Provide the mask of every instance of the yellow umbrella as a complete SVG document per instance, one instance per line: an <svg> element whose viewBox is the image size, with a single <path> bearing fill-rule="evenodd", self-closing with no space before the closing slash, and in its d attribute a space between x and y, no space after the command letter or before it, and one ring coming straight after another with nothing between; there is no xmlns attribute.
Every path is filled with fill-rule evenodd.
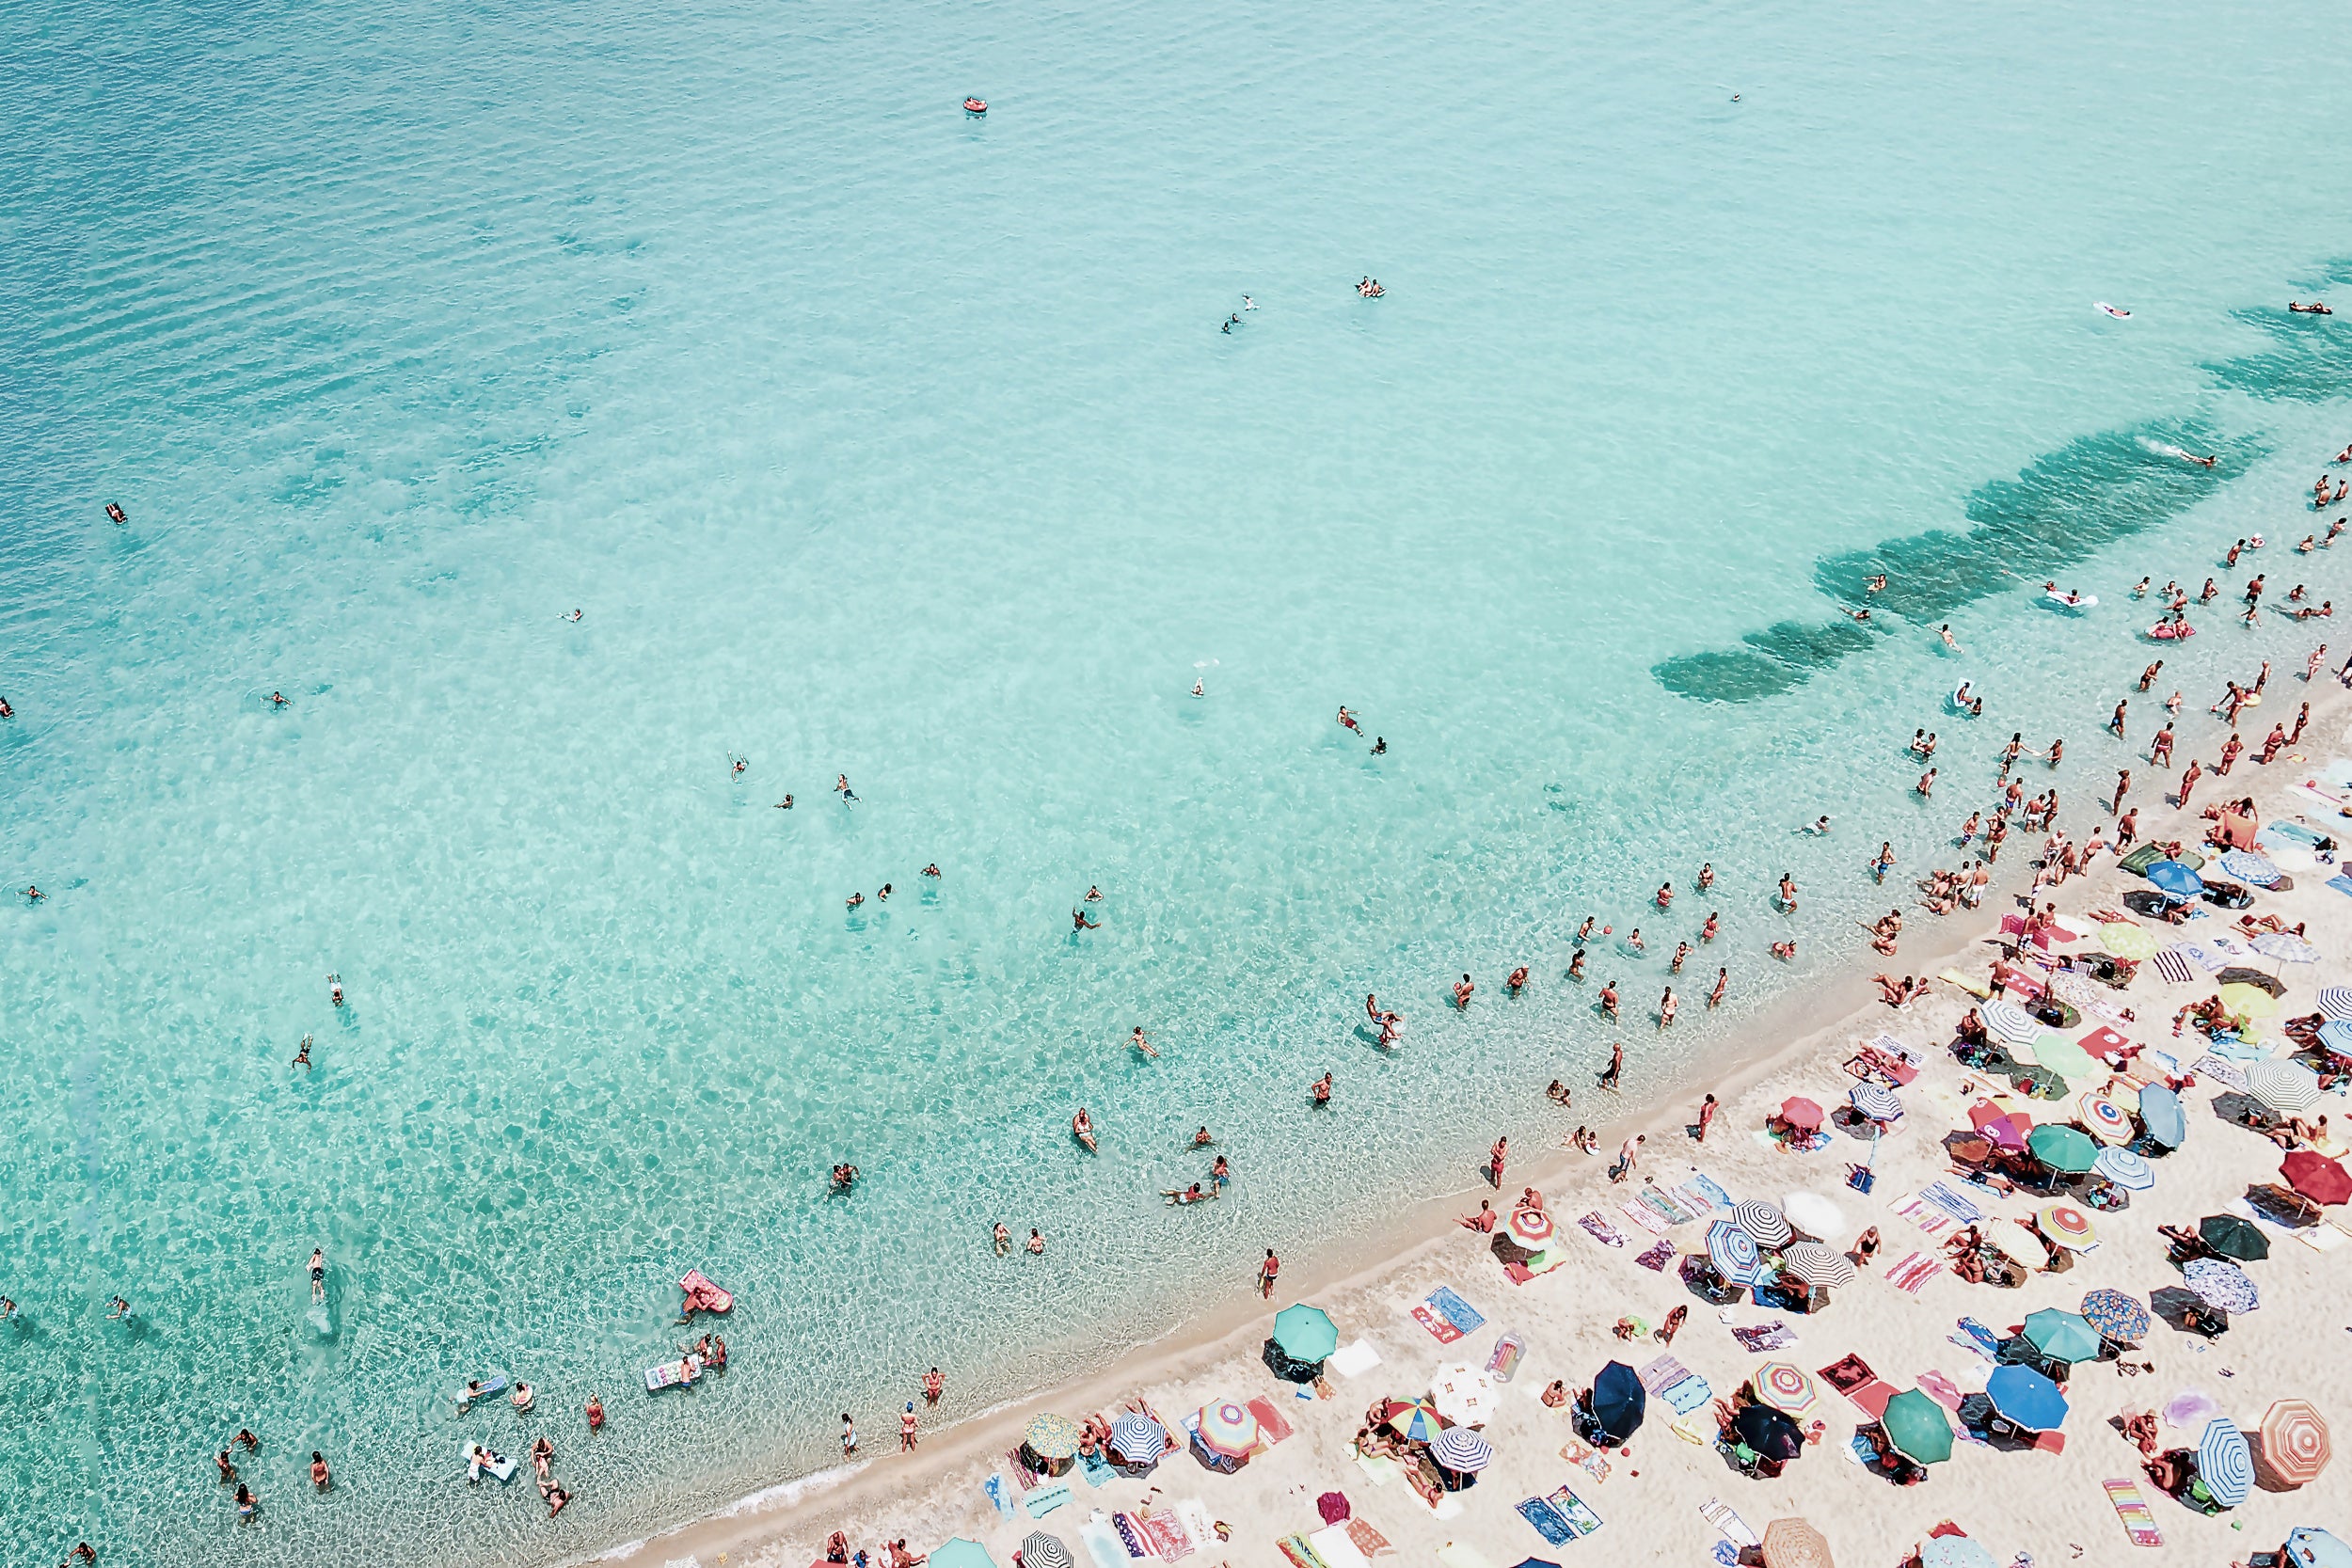
<svg viewBox="0 0 2352 1568"><path fill-rule="evenodd" d="M2220 986L2218 995L2223 1006L2233 1017L2253 1020L2265 1020L2277 1017L2281 1009L2280 1000L2260 987L2240 983Z"/></svg>

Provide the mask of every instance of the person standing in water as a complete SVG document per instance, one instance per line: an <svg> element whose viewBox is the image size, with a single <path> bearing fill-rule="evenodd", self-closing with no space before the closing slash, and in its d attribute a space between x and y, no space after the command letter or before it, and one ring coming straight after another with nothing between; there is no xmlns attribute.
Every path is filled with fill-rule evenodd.
<svg viewBox="0 0 2352 1568"><path fill-rule="evenodd" d="M1619 1090L1623 1058L1623 1047L1621 1042L1613 1042L1610 1061L1606 1069L1599 1076L1597 1083L1599 1087L1613 1091Z"/></svg>

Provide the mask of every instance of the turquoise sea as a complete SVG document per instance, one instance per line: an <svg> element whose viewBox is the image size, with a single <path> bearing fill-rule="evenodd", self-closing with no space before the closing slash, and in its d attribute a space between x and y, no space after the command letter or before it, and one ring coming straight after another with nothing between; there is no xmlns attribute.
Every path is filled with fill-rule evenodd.
<svg viewBox="0 0 2352 1568"><path fill-rule="evenodd" d="M2352 326L2280 309L2352 284L2336 168L2352 109L2312 63L2332 7L1856 10L1808 0L1621 8L914 4L49 4L0 12L0 880L48 894L0 909L0 1560L48 1563L87 1537L111 1564L540 1562L630 1537L832 1461L844 1409L879 1443L925 1366L948 1371L947 1417L1061 1379L1242 1291L1264 1244L1304 1273L1413 1197L1463 1186L1492 1136L1556 1145L1537 1086L1596 1067L1613 1037L1560 973L1582 915L1648 927L1649 957L1602 948L1592 976L1624 981L1633 1090L1689 1080L1782 988L1821 985L1893 896L1862 871L1882 836L1918 867L1974 803L2010 729L2069 738L2068 798L2100 794L2126 753L2096 727L2145 659L2130 582L2211 575L2234 536L2300 537L2312 473L2351 436ZM732 1370L693 1394L646 1398L638 1374L671 1352L676 1275L697 1265L739 1292ZM2298 662L2312 635L2217 617L2168 664L2196 711L2262 657ZM572 1510L458 1479L463 1440L522 1448L549 1432ZM1714 907L1726 936L1691 973L1672 1036L1647 1023L1671 946ZM1180 1144L1207 1122L1236 1168L1232 1197L1178 1214L1153 1196L1203 1171ZM533 1381L544 1414L452 1418L449 1391L491 1368ZM2271 584L2352 598L2352 559L2271 548ZM210 1457L245 1425L261 1522L240 1528ZM1942 731L1946 785L1922 808L1901 745L1918 724ZM1356 1032L1368 990L1408 1015L1393 1058ZM1839 611L1873 568L1895 577L1869 631ZM2045 577L2108 601L2079 618L2031 602ZM992 1255L997 1219L1049 1237L1043 1259ZM1991 698L1972 730L1939 707L1963 674ZM311 1247L330 1255L325 1329L306 1318ZM1767 909L1784 868L1807 889L1801 920ZM1066 1132L1081 1102L1104 1129L1099 1158ZM1717 961L1735 987L1722 1015L1698 1005ZM576 1412L595 1391L614 1418L591 1443ZM1387 754L1333 722L1346 703Z"/></svg>

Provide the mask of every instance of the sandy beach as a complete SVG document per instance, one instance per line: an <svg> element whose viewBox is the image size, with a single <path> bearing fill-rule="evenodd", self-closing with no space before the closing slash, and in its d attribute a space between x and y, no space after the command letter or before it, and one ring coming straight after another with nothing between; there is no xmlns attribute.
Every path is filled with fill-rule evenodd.
<svg viewBox="0 0 2352 1568"><path fill-rule="evenodd" d="M961 1535L1006 1564L1031 1530L1051 1531L1087 1562L1079 1528L1092 1516L1195 1499L1226 1532L1200 1544L1203 1562L1280 1562L1279 1539L1323 1528L1316 1499L1335 1490L1406 1560L1506 1566L1530 1556L1638 1562L1696 1562L1724 1548L1718 1501L1754 1531L1793 1515L1820 1528L1840 1562L1901 1562L1945 1520L2003 1560L2220 1564L2276 1547L2293 1527L2344 1521L2352 1474L2338 1466L2298 1491L2256 1488L2243 1506L2204 1517L2148 1485L2118 1420L2199 1389L2250 1433L2275 1399L2308 1397L2335 1423L2352 1419L2352 1382L2336 1371L2352 1321L2342 1295L2345 1211L2307 1230L2268 1228L2272 1256L2251 1266L2263 1301L2213 1343L2157 1320L2137 1354L2076 1369L2059 1451L2012 1450L1966 1440L1917 1487L1898 1487L1853 1457L1848 1440L1871 1416L1823 1382L1810 1412L1825 1428L1777 1480L1741 1476L1713 1446L1709 1404L1696 1403L1681 1433L1655 1389L1644 1427L1601 1476L1565 1458L1571 1420L1538 1398L1554 1378L1581 1389L1613 1358L1641 1370L1667 1354L1726 1401L1769 1359L1814 1371L1854 1354L1894 1389L1926 1386L1961 1399L1982 1388L1994 1363L1955 1330L1964 1317L2005 1336L2034 1310L2077 1308L2086 1291L2109 1287L2138 1296L2181 1283L2157 1225L2193 1225L2278 1178L2280 1149L2214 1108L2226 1086L2201 1073L2183 1096L2190 1132L2124 1211L2096 1216L2098 1245L2010 1289L1966 1282L1947 1265L1942 1243L1958 1222L1915 1199L1939 1180L1975 1198L1989 1216L2031 1220L2035 1199L1961 1183L1943 1140L1985 1098L2057 1121L2070 1114L1955 1060L1954 1031L1976 998L1947 982L1899 1011L1883 1005L1861 962L1834 983L1787 997L1752 1034L1756 1049L1677 1101L1634 1106L1580 1081L1559 1131L1597 1118L1602 1156L1554 1149L1512 1163L1495 1204L1538 1186L1567 1251L1563 1266L1514 1284L1484 1236L1454 1222L1478 1206L1475 1191L1431 1197L1362 1249L1363 1268L1284 1280L1272 1302L1228 1300L1177 1338L1137 1352L1107 1374L930 1434L913 1455L895 1454L894 1411L867 1416L861 1462L592 1560L619 1564L795 1565L818 1560L831 1531L871 1552L901 1537L918 1554ZM1820 1238L1842 1251L1868 1226L1883 1238L1878 1257L1816 1313L1707 1306L1649 1251L1702 1252L1709 1216L1646 1228L1625 1206L1700 1175L1738 1201L1813 1195L1839 1217ZM1172 1421L1216 1400L1263 1401L1292 1432L1230 1476L1172 1451L1149 1479L1060 1477L1029 1495L1041 1504L1065 1483L1070 1497L1041 1515L998 1510L984 1489L1036 1413L1115 1413L1136 1398ZM1449 1366L1483 1367L1501 1335L1525 1340L1524 1357L1484 1425L1493 1465L1436 1514L1404 1482L1359 1466L1351 1443L1375 1401L1420 1395ZM1891 1038L1925 1064L1901 1093L1908 1114L1880 1142L1834 1127L1819 1151L1792 1153L1762 1130L1788 1096L1840 1107L1856 1082L1845 1067L1859 1046ZM2252 793L2264 819L2332 827L2327 806L2296 787L2337 752L2346 697L2325 672L2307 690L2297 674L2272 683L2277 712L2310 699L2314 720L2302 743L2265 768L2246 761L2192 804ZM2039 839L2014 835L1993 895L1979 911L1911 918L1890 973L1985 976ZM1274 1378L1259 1354L1276 1307L1312 1302L1379 1358L1314 1399ZM2321 961L2286 968L2286 1014L2307 1012L2316 987L2352 970L2352 905L2325 884L2332 866L2304 867L2254 911L2305 926ZM2070 1038L2103 1023L2186 1068L2203 1053L2200 1037L2172 1037L2173 1013L2214 990L2202 972L2177 985L2145 963L2107 1017L2086 1016ZM2222 735L2190 722L2173 773L2142 773L2141 836L2196 842L2206 824L2159 800L2193 750L2209 763ZM1567 1486L1600 1522L1597 1539L1549 1545L1513 1506ZM2051 895L2079 931L2143 881L2108 859ZM2102 1482L2137 1483L2164 1544L2134 1547ZM1412 1313L1442 1287L1470 1307L1479 1325L1444 1343ZM1655 1328L1677 1305L1692 1309L1673 1345L1612 1336L1623 1317ZM1631 1183L1610 1184L1607 1155L1636 1133L1648 1140ZM2177 930L2151 922L2160 942L2213 936L2234 918L2211 909ZM1691 1135L1699 1092L1711 1089L1723 1103L1704 1146ZM1753 1353L1730 1332L1781 1323L1788 1338ZM1849 1168L1868 1160L1875 1177L1868 1196L1848 1186ZM2197 1433L2167 1432L2166 1444L2195 1447ZM1577 1228L1587 1213L1605 1221L1598 1238Z"/></svg>

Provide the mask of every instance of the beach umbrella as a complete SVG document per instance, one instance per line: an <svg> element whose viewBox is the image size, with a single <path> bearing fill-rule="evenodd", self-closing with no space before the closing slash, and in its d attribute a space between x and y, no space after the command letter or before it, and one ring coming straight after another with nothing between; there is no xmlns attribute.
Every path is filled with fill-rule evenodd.
<svg viewBox="0 0 2352 1568"><path fill-rule="evenodd" d="M1979 1132L1998 1147L2013 1150L2023 1150L2026 1146L2026 1140L2033 1129L2029 1120L2022 1113L1994 1118L1979 1129Z"/></svg>
<svg viewBox="0 0 2352 1568"><path fill-rule="evenodd" d="M2341 1057L2352 1058L2352 1023L2340 1020L2330 1020L2320 1027L2318 1034L2319 1044L2331 1053Z"/></svg>
<svg viewBox="0 0 2352 1568"><path fill-rule="evenodd" d="M1876 1083L1857 1083L1850 1092L1850 1101L1855 1110L1867 1118L1879 1121L1892 1120L1903 1115L1903 1107L1899 1099L1894 1092Z"/></svg>
<svg viewBox="0 0 2352 1568"><path fill-rule="evenodd" d="M2265 1464L2279 1478L2294 1487L2310 1483L2324 1471L2332 1454L2328 1426L2319 1413L2307 1400L2292 1398L2276 1401L2265 1415L2258 1430Z"/></svg>
<svg viewBox="0 0 2352 1568"><path fill-rule="evenodd" d="M2031 1043L2041 1032L2041 1023L2021 1007L2004 999L1994 999L1982 1003L1979 1009L1979 1015L1991 1034L2012 1045Z"/></svg>
<svg viewBox="0 0 2352 1568"><path fill-rule="evenodd" d="M1477 1426L1491 1418L1497 1403L1497 1389L1491 1378L1483 1370L1465 1363L1444 1369L1432 1379L1429 1397L1440 1415L1453 1424Z"/></svg>
<svg viewBox="0 0 2352 1568"><path fill-rule="evenodd" d="M2197 897L2203 892L2204 884L2196 872L2179 861L2159 861L2149 865L2143 874L2158 890L2176 900L2185 900Z"/></svg>
<svg viewBox="0 0 2352 1568"><path fill-rule="evenodd" d="M1747 1200L1736 1204L1732 1212L1733 1223L1745 1231L1764 1249L1782 1247L1790 1241L1792 1233L1787 1219L1775 1206L1760 1200Z"/></svg>
<svg viewBox="0 0 2352 1568"><path fill-rule="evenodd" d="M2337 1160L2308 1150L2297 1150L2286 1156L2281 1167L2282 1176L2293 1190L2312 1202L2323 1205L2341 1205L2352 1199L2352 1177Z"/></svg>
<svg viewBox="0 0 2352 1568"><path fill-rule="evenodd" d="M2317 1010L2329 1021L2352 1022L2352 987L2331 986L2318 990L2315 1000Z"/></svg>
<svg viewBox="0 0 2352 1568"><path fill-rule="evenodd" d="M2151 1140L2168 1148L2179 1148L2185 1141L2185 1117L2176 1092L2162 1085L2151 1085L2141 1090L2139 1096L2139 1115Z"/></svg>
<svg viewBox="0 0 2352 1568"><path fill-rule="evenodd" d="M2088 1212L2080 1207L2066 1203L2054 1203L2043 1206L2036 1214L2036 1223L2042 1233L2052 1242L2074 1252L2084 1252L2096 1243L2095 1229Z"/></svg>
<svg viewBox="0 0 2352 1568"><path fill-rule="evenodd" d="M1921 1389L1914 1388L1895 1395L1884 1407L1882 1421L1890 1444L1903 1455L1923 1465L1948 1461L1954 1445L1954 1433L1945 1410Z"/></svg>
<svg viewBox="0 0 2352 1568"><path fill-rule="evenodd" d="M1809 1192L1798 1192L1784 1195L1780 1206L1785 1216L1794 1227L1816 1236L1826 1237L1840 1233L1845 1227L1844 1216L1838 1207L1828 1198Z"/></svg>
<svg viewBox="0 0 2352 1568"><path fill-rule="evenodd" d="M2102 1149L2093 1168L2093 1172L2119 1186L2134 1192L2151 1189L2154 1182L2153 1171L2145 1159L2126 1148L2110 1147Z"/></svg>
<svg viewBox="0 0 2352 1568"><path fill-rule="evenodd" d="M1078 1427L1065 1417L1045 1413L1035 1418L1025 1428L1024 1442L1035 1455L1047 1460L1060 1460L1074 1457L1078 1451L1081 1433Z"/></svg>
<svg viewBox="0 0 2352 1568"><path fill-rule="evenodd" d="M1226 1458L1247 1458L1261 1437L1260 1425L1255 1416L1245 1404L1228 1400L1204 1405L1199 1414L1199 1435L1202 1446L1215 1455Z"/></svg>
<svg viewBox="0 0 2352 1568"><path fill-rule="evenodd" d="M2143 961L2153 958L2159 950L2159 944L2152 934L2138 926L2122 922L2111 922L2101 926L2099 937L2101 946L2112 956L2132 961Z"/></svg>
<svg viewBox="0 0 2352 1568"><path fill-rule="evenodd" d="M933 1549L928 1556L930 1562L943 1564L945 1568L996 1568L993 1559L981 1544L963 1538L951 1538L948 1542Z"/></svg>
<svg viewBox="0 0 2352 1568"><path fill-rule="evenodd" d="M2019 1221L1996 1218L1988 1220L1979 1227L1979 1234L1985 1243L2028 1268L2039 1269L2046 1265L2050 1259L2050 1245L2044 1239Z"/></svg>
<svg viewBox="0 0 2352 1568"><path fill-rule="evenodd" d="M2120 1145L2128 1143L2135 1132L2130 1116L2121 1104L2104 1095L2087 1092L2076 1099L2077 1117L2081 1125L2102 1143Z"/></svg>
<svg viewBox="0 0 2352 1568"><path fill-rule="evenodd" d="M1555 1225L1549 1214L1542 1209L1521 1208L1514 1212L1508 1223L1508 1230L1512 1240L1530 1251L1541 1251L1555 1235Z"/></svg>
<svg viewBox="0 0 2352 1568"><path fill-rule="evenodd" d="M2090 1170L2097 1159L2098 1146L2079 1129L2058 1123L2046 1123L2032 1130L2027 1136L2027 1147L2036 1159L2054 1170L2068 1174L2084 1174Z"/></svg>
<svg viewBox="0 0 2352 1568"><path fill-rule="evenodd" d="M1782 1250L1781 1259L1783 1272L1793 1275L1816 1289L1828 1290L1853 1283L1859 1277L1855 1267L1844 1255L1819 1242L1794 1243Z"/></svg>
<svg viewBox="0 0 2352 1568"><path fill-rule="evenodd" d="M2046 1070L2059 1078L2081 1080L2107 1075L2109 1069L2093 1060L2078 1044L2057 1034L2044 1033L2033 1042L2031 1053L2036 1062Z"/></svg>
<svg viewBox="0 0 2352 1568"><path fill-rule="evenodd" d="M2317 1103L2321 1091L2315 1072L2299 1062L2283 1059L2257 1061L2245 1069L2249 1092L2275 1111L2290 1116Z"/></svg>
<svg viewBox="0 0 2352 1568"><path fill-rule="evenodd" d="M1752 1285L1761 1265L1756 1239L1728 1219L1711 1223L1706 1236L1706 1245L1710 1265L1728 1285L1740 1286Z"/></svg>
<svg viewBox="0 0 2352 1568"><path fill-rule="evenodd" d="M2244 1261L2262 1260L2267 1258L2270 1249L2267 1238L2251 1222L2233 1214L2217 1214L2203 1217L2199 1223L2199 1236L2206 1247L2224 1258Z"/></svg>
<svg viewBox="0 0 2352 1568"><path fill-rule="evenodd" d="M1383 1411L1382 1422L1403 1439L1415 1442L1430 1442L1446 1428L1447 1422L1432 1402L1423 1397L1410 1400L1391 1401Z"/></svg>
<svg viewBox="0 0 2352 1568"><path fill-rule="evenodd" d="M1804 1446L1804 1433L1791 1418L1778 1410L1763 1404L1752 1404L1741 1408L1735 1419L1735 1428L1740 1439L1749 1449L1762 1456L1783 1462L1793 1460L1801 1455Z"/></svg>
<svg viewBox="0 0 2352 1568"><path fill-rule="evenodd" d="M2316 962L2320 957L2318 949L2303 938L2290 932L2268 933L2257 938L2250 944L2256 952L2280 962L2299 964Z"/></svg>
<svg viewBox="0 0 2352 1568"><path fill-rule="evenodd" d="M1646 1407L1646 1393L1634 1371L1624 1364L1613 1360L1606 1364L1596 1378L1593 1387L1591 1413L1600 1441L1606 1446L1621 1446L1640 1429Z"/></svg>
<svg viewBox="0 0 2352 1568"><path fill-rule="evenodd" d="M1801 1414L1814 1406L1819 1401L1818 1387L1812 1376L1788 1360L1767 1361L1757 1369L1751 1381L1757 1399L1763 1402L1792 1416Z"/></svg>
<svg viewBox="0 0 2352 1568"><path fill-rule="evenodd" d="M2112 1289L2098 1289L2086 1293L2081 1306L2081 1316L2105 1338L2125 1344L2137 1341L2151 1326L2152 1316L2148 1308L2131 1295Z"/></svg>
<svg viewBox="0 0 2352 1568"><path fill-rule="evenodd" d="M1492 1462L1493 1450L1486 1439L1465 1427L1455 1427L1441 1433L1430 1447L1431 1457L1444 1468L1462 1473L1473 1473L1484 1469Z"/></svg>
<svg viewBox="0 0 2352 1568"><path fill-rule="evenodd" d="M2352 1568L2352 1548L2324 1528L2313 1527L2300 1527L2290 1533L2285 1544L2288 1568Z"/></svg>
<svg viewBox="0 0 2352 1568"><path fill-rule="evenodd" d="M1997 1367L1987 1379L1986 1391L1994 1410L2014 1426L2036 1433L2055 1431L2061 1425L2069 1410L2064 1394L2054 1382L2040 1372L2022 1365L2010 1364Z"/></svg>
<svg viewBox="0 0 2352 1568"><path fill-rule="evenodd" d="M2198 1259L2188 1263L2184 1271L2185 1280L2189 1290L2205 1302L2226 1313L2241 1313L2257 1309L2260 1304L2258 1292L2251 1278L2235 1263L2222 1259Z"/></svg>
<svg viewBox="0 0 2352 1568"><path fill-rule="evenodd" d="M2252 1458L2246 1438L2235 1423L2226 1417L2216 1417L2207 1424L2200 1437L2196 1450L2198 1475L2217 1502L2227 1509L2246 1502L2253 1481Z"/></svg>
<svg viewBox="0 0 2352 1568"><path fill-rule="evenodd" d="M2266 857L2249 850L2235 849L2225 852L2219 859L2221 869L2231 876L2260 886L2268 887L2276 883L2281 875L2280 868Z"/></svg>
<svg viewBox="0 0 2352 1568"><path fill-rule="evenodd" d="M1284 1308L1276 1316L1272 1338L1285 1354L1301 1363L1322 1362L1338 1349L1338 1332L1330 1318L1320 1308L1299 1303Z"/></svg>
<svg viewBox="0 0 2352 1568"><path fill-rule="evenodd" d="M1157 1421L1143 1414L1131 1412L1117 1418L1112 1423L1109 1449L1129 1465L1150 1465L1162 1456L1168 1449L1167 1434Z"/></svg>
<svg viewBox="0 0 2352 1568"><path fill-rule="evenodd" d="M1821 1123L1823 1115L1820 1107L1813 1101L1801 1097L1793 1097L1784 1101L1779 1113L1780 1118L1793 1128L1805 1131L1818 1130Z"/></svg>
<svg viewBox="0 0 2352 1568"><path fill-rule="evenodd" d="M2021 1337L2046 1358L2069 1364L2094 1359L2101 1350L2102 1332L2083 1315L2056 1308L2043 1308L2026 1317Z"/></svg>
<svg viewBox="0 0 2352 1568"><path fill-rule="evenodd" d="M2210 1395L2201 1389L2191 1388L2175 1395L2166 1405L2163 1413L2165 1423L2183 1431L2201 1430L2204 1424L2219 1413L2219 1407Z"/></svg>
<svg viewBox="0 0 2352 1568"><path fill-rule="evenodd" d="M1765 1568L1835 1568L1827 1541L1818 1529L1801 1518L1783 1518L1768 1525L1760 1546Z"/></svg>
<svg viewBox="0 0 2352 1568"><path fill-rule="evenodd" d="M2281 1010L2279 999L2260 987L2240 982L2221 985L2218 989L2217 995L2225 1010L2231 1017L2253 1021L2262 1021L2277 1017Z"/></svg>
<svg viewBox="0 0 2352 1568"><path fill-rule="evenodd" d="M1997 1560L1979 1544L1968 1536L1955 1534L1930 1538L1922 1545L1919 1557L1919 1568L2000 1568Z"/></svg>
<svg viewBox="0 0 2352 1568"><path fill-rule="evenodd" d="M1020 1554L1022 1568L1075 1568L1067 1547L1058 1537L1041 1531L1031 1533L1023 1542Z"/></svg>

